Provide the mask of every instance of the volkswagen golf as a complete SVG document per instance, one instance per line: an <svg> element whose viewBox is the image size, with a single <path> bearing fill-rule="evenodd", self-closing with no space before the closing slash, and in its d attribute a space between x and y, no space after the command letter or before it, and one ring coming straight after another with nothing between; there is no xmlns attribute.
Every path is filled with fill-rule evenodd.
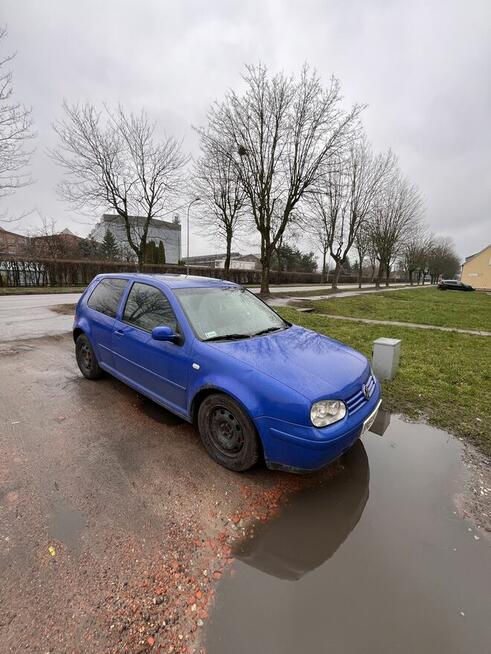
<svg viewBox="0 0 491 654"><path fill-rule="evenodd" d="M205 449L215 461L234 471L246 471L262 458L270 468L299 472L315 470L333 461L352 446L373 423L380 405L381 388L365 356L339 341L289 323L247 289L227 281L194 276L129 274L99 274L85 290L77 305L73 330L77 363L83 375L92 381L108 373L198 428Z"/></svg>

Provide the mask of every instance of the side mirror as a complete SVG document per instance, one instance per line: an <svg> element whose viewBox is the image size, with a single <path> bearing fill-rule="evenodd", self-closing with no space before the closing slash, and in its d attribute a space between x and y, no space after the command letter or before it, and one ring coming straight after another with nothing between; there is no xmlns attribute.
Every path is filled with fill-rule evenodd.
<svg viewBox="0 0 491 654"><path fill-rule="evenodd" d="M152 330L151 335L154 340L161 341L166 341L171 342L176 340L179 337L169 325L162 325L156 327Z"/></svg>

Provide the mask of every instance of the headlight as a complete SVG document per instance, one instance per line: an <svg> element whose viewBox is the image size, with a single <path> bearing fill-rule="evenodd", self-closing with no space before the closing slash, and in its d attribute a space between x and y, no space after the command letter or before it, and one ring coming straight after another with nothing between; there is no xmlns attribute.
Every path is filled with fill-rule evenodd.
<svg viewBox="0 0 491 654"><path fill-rule="evenodd" d="M310 415L312 424L317 427L323 427L341 420L346 414L346 406L342 401L334 400L324 400L315 403L312 405Z"/></svg>

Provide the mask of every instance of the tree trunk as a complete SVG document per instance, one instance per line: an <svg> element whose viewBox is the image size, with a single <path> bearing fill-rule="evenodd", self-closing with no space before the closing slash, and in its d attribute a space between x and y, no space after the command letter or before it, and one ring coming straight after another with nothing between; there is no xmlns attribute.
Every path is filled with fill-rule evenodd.
<svg viewBox="0 0 491 654"><path fill-rule="evenodd" d="M358 281L358 288L361 289L362 287L362 278L363 274L362 267L363 260L360 260L359 258L359 262Z"/></svg>
<svg viewBox="0 0 491 654"><path fill-rule="evenodd" d="M267 297L270 295L269 284L270 271L271 259L271 252L264 242L263 237L261 240L261 262L262 266L261 281L261 286L260 295L263 297Z"/></svg>
<svg viewBox="0 0 491 654"><path fill-rule="evenodd" d="M327 283L326 265L327 255L327 250L323 250L322 270L321 279L321 283Z"/></svg>
<svg viewBox="0 0 491 654"><path fill-rule="evenodd" d="M387 265L385 270L386 274L385 285L387 287L389 286L390 270L390 265Z"/></svg>
<svg viewBox="0 0 491 654"><path fill-rule="evenodd" d="M336 261L335 269L334 269L332 281L332 289L337 289L338 287L338 281L342 265L340 261Z"/></svg>
<svg viewBox="0 0 491 654"><path fill-rule="evenodd" d="M378 268L377 276L375 280L375 284L376 288L380 288L383 272L383 266L381 261Z"/></svg>
<svg viewBox="0 0 491 654"><path fill-rule="evenodd" d="M264 258L262 265L261 288L260 295L263 297L267 297L270 295L269 284L269 280L270 266L269 255L267 262Z"/></svg>
<svg viewBox="0 0 491 654"><path fill-rule="evenodd" d="M232 238L232 234L227 233L226 238L226 256L224 264L224 268L225 272L230 270L231 252Z"/></svg>
<svg viewBox="0 0 491 654"><path fill-rule="evenodd" d="M144 271L145 257L145 248L140 248L140 249L137 256L138 256L137 269L140 273Z"/></svg>
<svg viewBox="0 0 491 654"><path fill-rule="evenodd" d="M413 286L413 271L411 270L408 271L409 281L410 285Z"/></svg>

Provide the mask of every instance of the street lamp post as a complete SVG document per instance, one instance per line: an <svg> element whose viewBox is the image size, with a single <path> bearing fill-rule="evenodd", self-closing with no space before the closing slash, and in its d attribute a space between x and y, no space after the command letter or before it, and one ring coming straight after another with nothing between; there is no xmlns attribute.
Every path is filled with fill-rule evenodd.
<svg viewBox="0 0 491 654"><path fill-rule="evenodd" d="M196 197L188 204L187 213L187 243L186 247L187 251L186 262L186 275L189 276L189 254L190 232L190 209L193 204L200 201L200 197Z"/></svg>

